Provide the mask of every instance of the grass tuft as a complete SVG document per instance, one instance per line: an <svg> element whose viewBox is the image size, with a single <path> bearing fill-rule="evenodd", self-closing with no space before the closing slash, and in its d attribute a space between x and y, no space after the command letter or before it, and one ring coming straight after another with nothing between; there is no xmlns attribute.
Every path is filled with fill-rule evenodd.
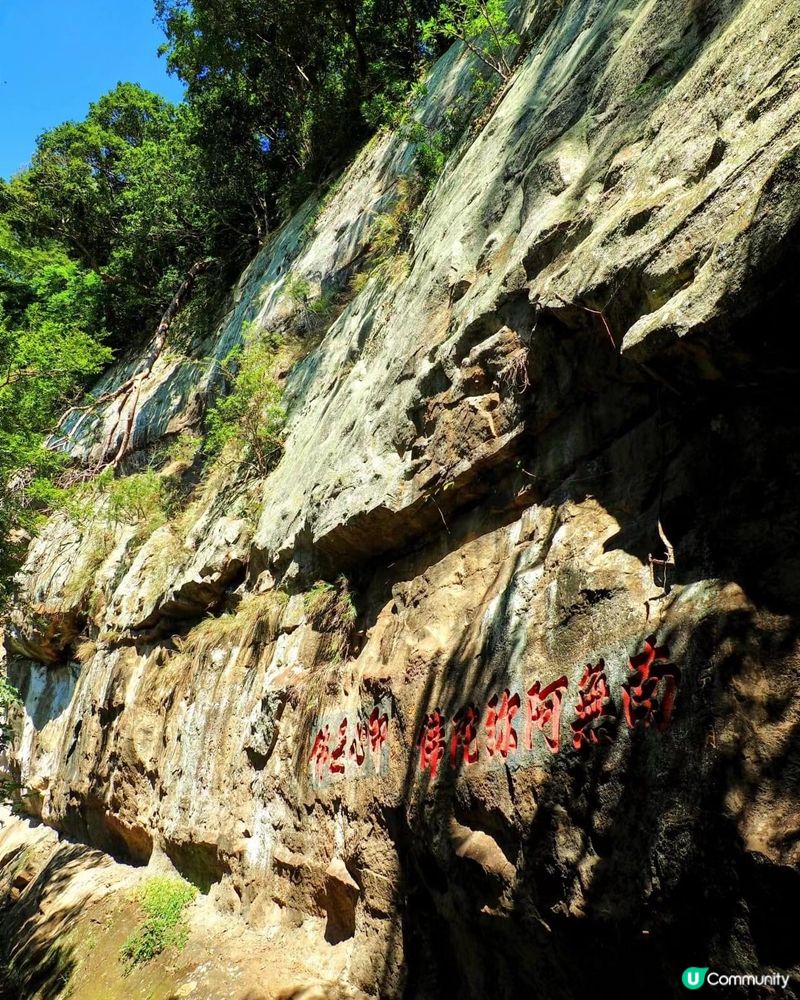
<svg viewBox="0 0 800 1000"><path fill-rule="evenodd" d="M145 913L145 920L125 941L121 950L121 957L127 973L158 956L170 945L183 948L189 931L184 919L184 911L197 895L197 888L179 877L157 876L147 880L140 889L139 898Z"/></svg>
<svg viewBox="0 0 800 1000"><path fill-rule="evenodd" d="M325 637L321 653L328 660L335 663L347 659L351 647L353 629L357 616L348 581L344 575L340 575L334 583L317 581L305 596L305 611L312 626Z"/></svg>
<svg viewBox="0 0 800 1000"><path fill-rule="evenodd" d="M248 594L243 597L235 612L207 618L189 632L185 638L176 639L176 645L183 656L193 661L212 662L212 654L219 649L229 650L238 646L238 657L247 657L248 662L257 658L263 648L276 639L287 597L282 591L273 591L266 594Z"/></svg>

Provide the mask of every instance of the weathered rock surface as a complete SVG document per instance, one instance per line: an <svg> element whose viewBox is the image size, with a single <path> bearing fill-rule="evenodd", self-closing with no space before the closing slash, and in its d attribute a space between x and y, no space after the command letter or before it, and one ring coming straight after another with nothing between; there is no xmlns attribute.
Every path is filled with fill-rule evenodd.
<svg viewBox="0 0 800 1000"><path fill-rule="evenodd" d="M147 996L155 1000L195 997L303 998L307 1000L360 1000L365 997L342 982L343 955L331 949L328 955L316 955L315 950L297 951L280 935L265 936L248 928L233 913L223 912L218 899L200 897L187 909L188 939L184 949L171 948L147 965L125 970L119 961L119 951L128 936L144 919L137 893L151 871L118 863L97 850L65 840L43 825L26 822L2 809L0 813L0 900L4 914L4 929L19 945L11 950L12 967L0 966L0 996L13 1000L20 995L54 997L64 994L108 1000ZM21 995L17 985L28 980ZM299 933L294 929L293 946Z"/></svg>
<svg viewBox="0 0 800 1000"><path fill-rule="evenodd" d="M285 457L251 501L218 487L180 538L166 525L134 551L122 536L96 573L99 598L90 610L76 581L83 543L57 521L36 540L23 582L34 608L9 641L9 674L27 699L18 762L28 808L53 827L130 863L165 858L254 934L336 965L345 988L376 997L582 996L610 979L618 996L678 996L686 965L790 976L785 996L800 996L800 956L787 912L800 881L799 801L800 421L795 404L800 358L790 326L800 295L794 273L800 241L800 11L795 0L568 0L545 13L530 8L531 45L487 121L455 155L425 202L403 279L373 276L286 380L290 411ZM259 256L244 276L210 353L223 358L248 322L279 329L289 306L280 289L291 271L318 285L343 285L368 245L371 219L387 207L412 151L390 134L365 148L309 232L307 208ZM343 663L326 654L326 635L302 595L315 579L347 575L359 617ZM231 611L255 591L264 608L259 635L227 626L211 652L175 641L205 612ZM153 441L190 415L187 392L153 376L157 416L141 415L136 442ZM437 66L424 113L432 123L468 80L469 62L454 50ZM73 638L88 622L98 636L79 668L71 659ZM90 456L109 432L84 425L76 455Z"/></svg>

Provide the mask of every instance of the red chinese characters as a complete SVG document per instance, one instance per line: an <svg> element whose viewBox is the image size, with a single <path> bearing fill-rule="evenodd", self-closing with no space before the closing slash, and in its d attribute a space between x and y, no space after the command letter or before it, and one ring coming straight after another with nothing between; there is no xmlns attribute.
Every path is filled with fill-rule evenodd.
<svg viewBox="0 0 800 1000"><path fill-rule="evenodd" d="M367 738L367 727L363 722L358 722L355 727L355 734L348 750L348 760L354 763L358 768L363 764L366 756Z"/></svg>
<svg viewBox="0 0 800 1000"><path fill-rule="evenodd" d="M387 760L389 714L376 705L369 716L359 716L353 725L347 716L341 717L337 723L330 721L320 724L311 751L309 761L315 783L322 784L331 779L356 776L360 773L377 774L383 772Z"/></svg>
<svg viewBox="0 0 800 1000"><path fill-rule="evenodd" d="M436 778L440 762L444 754L445 741L443 717L440 711L437 709L426 715L417 742L419 749L419 771L430 771L431 780Z"/></svg>
<svg viewBox="0 0 800 1000"><path fill-rule="evenodd" d="M567 676L562 676L542 689L540 682L536 681L526 694L526 720L524 732L524 746L528 751L534 748L534 733L537 729L541 731L546 745L553 754L557 753L560 746L560 722L562 701L568 686ZM549 734L545 731L549 728Z"/></svg>
<svg viewBox="0 0 800 1000"><path fill-rule="evenodd" d="M330 755L330 749L329 745L330 737L330 733L329 726L325 725L317 734L315 738L311 754L311 763L317 782L321 781L329 763Z"/></svg>
<svg viewBox="0 0 800 1000"><path fill-rule="evenodd" d="M611 726L615 717L605 670L605 661L601 658L596 665L587 664L579 684L576 718L571 724L573 735L573 747L579 750L594 744L613 742L613 733Z"/></svg>
<svg viewBox="0 0 800 1000"><path fill-rule="evenodd" d="M456 767L459 761L459 755L463 764L472 764L478 761L478 726L480 715L477 708L474 704L470 704L458 711L453 719L452 735L450 745L450 760L451 766Z"/></svg>
<svg viewBox="0 0 800 1000"><path fill-rule="evenodd" d="M348 721L346 717L341 722L339 729L339 737L336 747L331 755L330 770L332 774L343 774L345 770L345 764L344 759L348 730Z"/></svg>
<svg viewBox="0 0 800 1000"><path fill-rule="evenodd" d="M630 659L629 664L630 673L622 687L622 704L627 725L631 730L639 726L646 729L652 725L664 732L670 724L680 673L679 668L669 661L669 650L665 647L657 647L655 637L651 635L645 642L643 651Z"/></svg>
<svg viewBox="0 0 800 1000"><path fill-rule="evenodd" d="M499 698L495 694L490 700L487 707L486 728L486 745L489 756L499 755L505 758L512 752L517 749L517 734L513 726L513 720L520 707L520 699L519 694L512 695L507 688Z"/></svg>
<svg viewBox="0 0 800 1000"><path fill-rule="evenodd" d="M380 706L375 706L369 718L369 735L370 747L372 751L376 768L378 770L383 749L387 739L388 733L388 716L385 712L381 712Z"/></svg>
<svg viewBox="0 0 800 1000"><path fill-rule="evenodd" d="M472 701L450 714L437 707L425 714L415 744L418 771L435 781L444 767L457 768L510 759L540 751L542 743L552 755L561 751L561 717L570 682L565 674L545 686L539 679L521 693L506 688L491 695L484 710ZM614 705L605 660L586 664L578 682L569 729L573 750L582 751L613 742L622 716L630 730L654 728L664 732L671 722L680 676L677 666L670 661L668 648L657 646L655 636L649 636L642 651L628 660L628 672L621 686L621 711ZM381 773L388 765L389 712L384 710L385 702L374 706L369 715L359 713L354 725L339 715L320 721L309 760L317 784L335 778Z"/></svg>

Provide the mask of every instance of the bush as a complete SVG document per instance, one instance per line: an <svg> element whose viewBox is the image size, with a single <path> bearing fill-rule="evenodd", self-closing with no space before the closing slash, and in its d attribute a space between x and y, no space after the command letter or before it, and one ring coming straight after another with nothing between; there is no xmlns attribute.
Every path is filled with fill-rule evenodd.
<svg viewBox="0 0 800 1000"><path fill-rule="evenodd" d="M440 3L437 14L422 24L422 40L425 45L433 44L440 37L450 41L459 40L487 67L505 81L511 75L511 66L508 61L507 51L521 40L509 23L506 0L446 0Z"/></svg>
<svg viewBox="0 0 800 1000"><path fill-rule="evenodd" d="M383 267L393 258L408 250L420 215L421 203L442 172L451 154L456 147L476 110L476 102L484 97L474 97L468 101L458 100L446 112L442 126L434 131L420 121L408 119L402 124L400 134L406 141L416 146L410 173L398 182L398 195L390 209L376 218L370 234L370 247L376 267Z"/></svg>
<svg viewBox="0 0 800 1000"><path fill-rule="evenodd" d="M398 183L398 194L388 211L377 216L372 226L369 238L370 249L375 268L380 268L389 262L391 258L408 250L418 213L419 185L402 177Z"/></svg>
<svg viewBox="0 0 800 1000"><path fill-rule="evenodd" d="M282 294L290 299L297 304L304 304L309 298L311 294L311 285L309 281L303 277L290 272L286 277L282 290Z"/></svg>
<svg viewBox="0 0 800 1000"><path fill-rule="evenodd" d="M113 469L107 469L96 481L97 488L107 496L107 518L113 524L145 524L150 534L165 522L170 506L169 483L153 469L148 469L142 472L114 479Z"/></svg>
<svg viewBox="0 0 800 1000"><path fill-rule="evenodd" d="M0 751L5 750L10 744L13 734L8 718L10 710L13 706L21 703L21 697L17 689L12 686L5 677L0 676Z"/></svg>
<svg viewBox="0 0 800 1000"><path fill-rule="evenodd" d="M434 131L421 122L415 120L404 125L401 131L402 137L416 145L412 170L424 194L433 186L476 112L486 96L477 85L483 78L477 77L473 83L470 98L458 98L445 113L441 126Z"/></svg>
<svg viewBox="0 0 800 1000"><path fill-rule="evenodd" d="M334 297L322 291L317 294L312 294L314 290L310 282L305 278L290 272L286 278L281 294L292 302L296 309L295 315L299 318L300 331L315 332L328 325L334 316L336 309Z"/></svg>
<svg viewBox="0 0 800 1000"><path fill-rule="evenodd" d="M157 876L147 880L141 888L139 896L146 918L139 928L125 940L121 950L121 957L128 973L138 965L144 964L163 952L170 944L183 948L188 931L184 919L184 911L197 895L197 888L179 877Z"/></svg>
<svg viewBox="0 0 800 1000"><path fill-rule="evenodd" d="M238 349L229 354L222 368L231 385L229 394L219 399L209 411L206 419L207 433L205 449L208 454L217 455L229 446L245 453L245 458L251 461L261 475L266 475L277 463L283 451L282 433L286 415L281 403L283 393L274 376L278 350L283 342L279 335L267 333L248 338L243 349Z"/></svg>
<svg viewBox="0 0 800 1000"><path fill-rule="evenodd" d="M13 737L13 731L9 719L10 710L16 705L21 704L22 699L18 691L9 683L5 677L0 675L0 751L6 750L11 744ZM5 774L0 773L0 802L8 797L19 788L18 784Z"/></svg>
<svg viewBox="0 0 800 1000"><path fill-rule="evenodd" d="M166 474L179 475L189 470L192 466L202 445L202 439L198 434L187 431L177 435L156 451L155 457L157 462L162 464L167 468L163 470Z"/></svg>
<svg viewBox="0 0 800 1000"><path fill-rule="evenodd" d="M421 79L416 81L402 80L395 81L384 89L372 95L362 103L361 112L370 127L375 129L397 127L406 121L413 108L427 94L427 84Z"/></svg>

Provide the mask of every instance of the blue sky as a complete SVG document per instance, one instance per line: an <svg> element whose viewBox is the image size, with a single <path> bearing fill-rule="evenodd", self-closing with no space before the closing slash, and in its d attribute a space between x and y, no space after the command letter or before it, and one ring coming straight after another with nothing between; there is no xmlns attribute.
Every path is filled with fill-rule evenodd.
<svg viewBox="0 0 800 1000"><path fill-rule="evenodd" d="M183 90L176 78L167 76L164 60L156 52L164 37L153 19L153 0L0 0L0 177L9 177L28 162L38 134L64 120L84 118L89 103L122 81L134 81L173 100L179 100Z"/></svg>

